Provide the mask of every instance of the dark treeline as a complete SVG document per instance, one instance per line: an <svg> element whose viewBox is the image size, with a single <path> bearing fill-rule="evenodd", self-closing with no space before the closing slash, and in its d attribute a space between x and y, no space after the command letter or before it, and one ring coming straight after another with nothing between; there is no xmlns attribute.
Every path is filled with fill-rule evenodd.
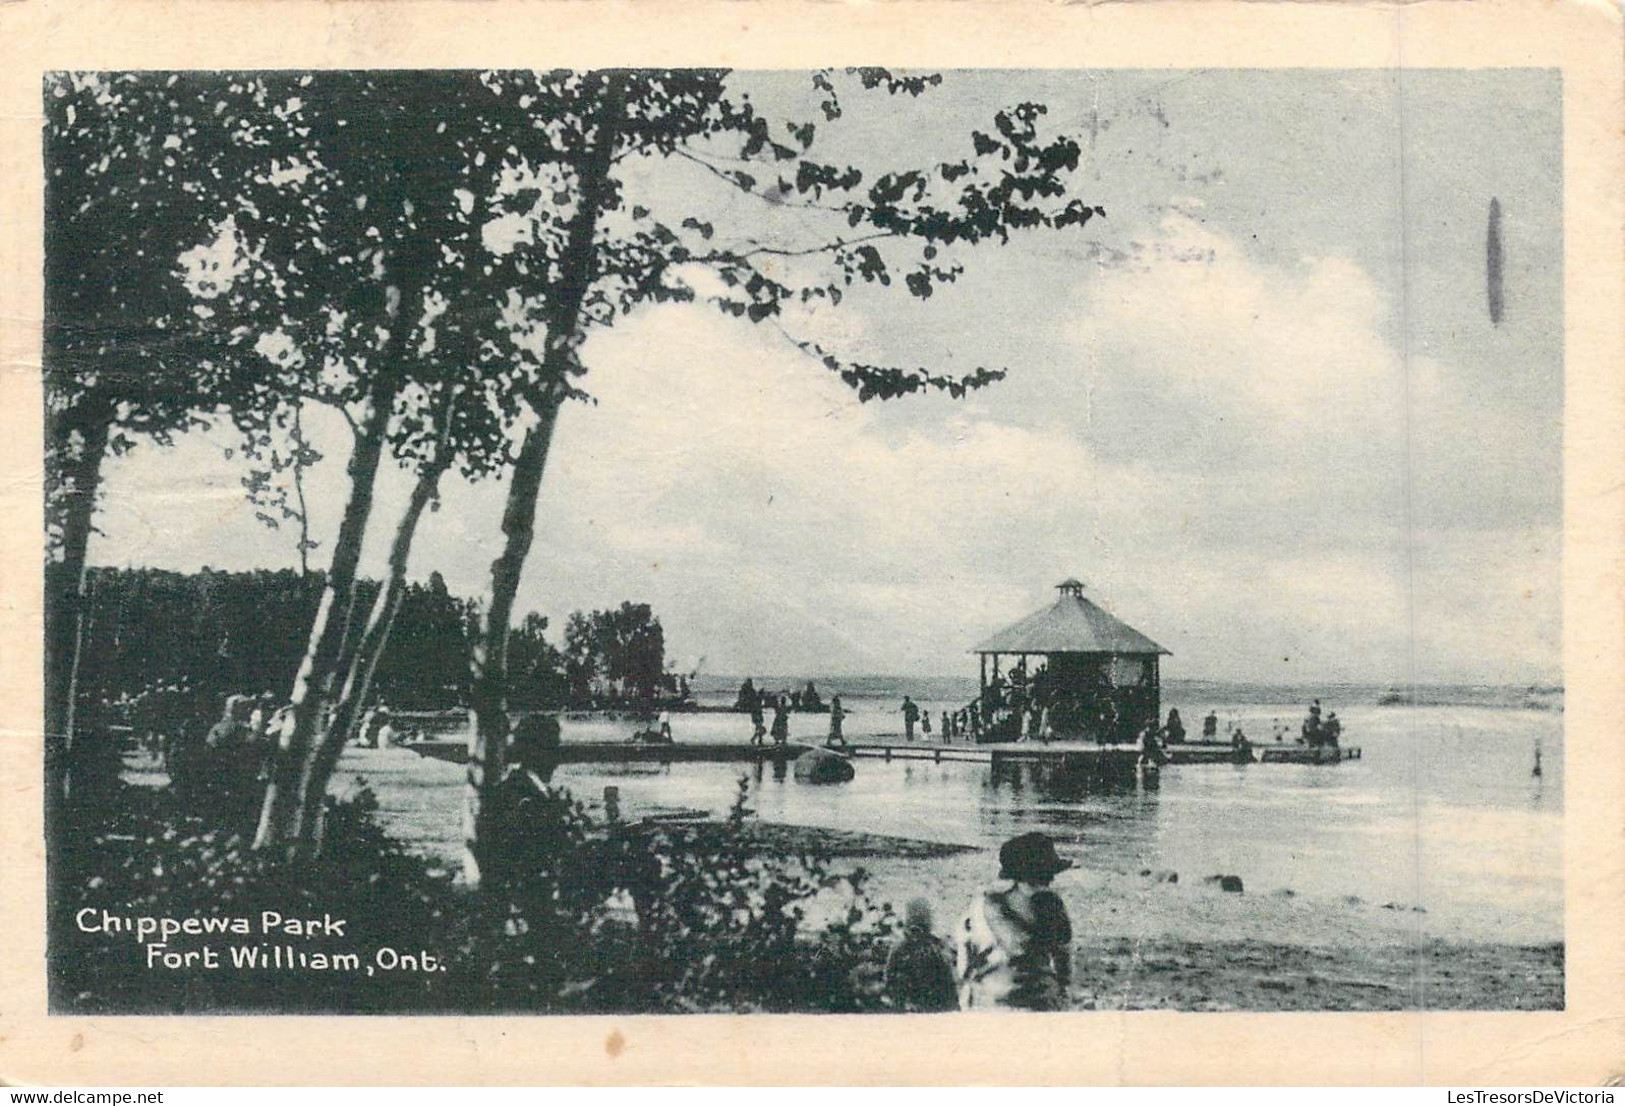
<svg viewBox="0 0 1625 1106"><path fill-rule="evenodd" d="M88 706L138 694L147 687L187 682L206 697L283 692L294 679L325 583L322 573L297 570L181 573L149 568L130 569L98 568L90 571L88 624L80 683L81 702ZM397 709L426 710L468 706L471 639L478 626L478 603L450 594L440 573L432 573L427 583L409 583L374 682L375 698ZM548 620L532 613L510 632L511 700L519 708L541 709L566 706L567 682L564 657L544 636ZM359 587L359 609L369 609L381 584L365 579Z"/></svg>

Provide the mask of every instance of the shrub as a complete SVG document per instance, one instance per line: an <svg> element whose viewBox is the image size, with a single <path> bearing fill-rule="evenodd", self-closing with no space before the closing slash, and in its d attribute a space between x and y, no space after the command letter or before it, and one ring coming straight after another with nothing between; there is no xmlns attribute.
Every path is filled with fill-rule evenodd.
<svg viewBox="0 0 1625 1106"><path fill-rule="evenodd" d="M185 801L170 790L120 786L97 801L95 814L72 814L55 854L49 966L53 1009L65 1013L677 1012L738 1010L851 1012L889 1008L880 983L887 945L897 932L896 918L863 895L863 873L835 874L823 856L763 857L746 831L748 785L745 780L726 823L684 827L601 827L561 788L530 809L532 842L550 842L523 879L494 881L478 895L468 892L388 836L378 822L376 799L364 788L348 801L329 800L325 846L317 858L293 862L251 850L245 835L210 822L209 808ZM145 944L127 933L83 932L74 919L84 909L121 918L247 918L256 926L264 910L290 918L333 916L347 922L343 939L262 936L178 937L169 943L175 952L200 946L290 946L301 952L357 952L367 964L377 948L430 952L444 967L431 973L298 970L149 967ZM816 933L807 932L807 910L814 897L846 886L854 893L845 913Z"/></svg>
<svg viewBox="0 0 1625 1106"><path fill-rule="evenodd" d="M81 811L67 827L58 854L49 958L53 1007L66 1012L374 1011L433 1008L450 1002L461 981L457 972L416 975L389 973L364 981L344 972L237 968L227 946L291 945L302 952L370 952L385 945L401 950L460 947L466 912L449 882L384 834L375 817L376 801L365 791L347 804L330 801L327 846L317 859L293 863L250 850L246 836L210 823L169 791L126 786L98 806L95 823ZM145 942L128 933L84 932L74 919L87 908L98 925L104 912L116 918L247 918L257 925L263 910L291 918L319 918L326 914L346 921L346 938L280 939L272 935L173 938L169 943L176 952L210 943L223 961L217 969L149 967Z"/></svg>
<svg viewBox="0 0 1625 1106"><path fill-rule="evenodd" d="M624 849L643 858L644 885L632 888L643 946L643 978L656 1005L670 1010L862 1010L881 1006L878 982L888 940L897 932L890 909L877 907L862 894L863 873L835 874L827 857L813 853L765 859L746 833L748 782L741 777L738 794L725 824L656 829L626 842ZM806 935L806 913L814 897L843 884L851 885L855 900L844 916L811 939Z"/></svg>

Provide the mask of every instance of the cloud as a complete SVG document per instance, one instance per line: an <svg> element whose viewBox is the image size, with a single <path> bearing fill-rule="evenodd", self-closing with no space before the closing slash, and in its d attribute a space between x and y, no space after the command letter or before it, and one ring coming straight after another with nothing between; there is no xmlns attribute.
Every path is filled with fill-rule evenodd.
<svg viewBox="0 0 1625 1106"><path fill-rule="evenodd" d="M554 578L551 590L611 597L617 588L644 586L665 593L660 609L683 608L687 623L710 625L713 639L692 647L755 669L909 667L960 655L971 627L1000 618L1027 595L1026 581L987 586L986 564L1043 548L1042 532L1065 525L1070 489L1093 483L1093 460L1078 442L1063 434L958 415L896 431L833 376L774 332L677 307L646 315L637 325L593 338L586 351L596 405L570 410L560 422L543 514L563 520L560 545L579 539L603 547L605 561L630 569L634 580ZM738 604L759 612L742 623L732 618Z"/></svg>

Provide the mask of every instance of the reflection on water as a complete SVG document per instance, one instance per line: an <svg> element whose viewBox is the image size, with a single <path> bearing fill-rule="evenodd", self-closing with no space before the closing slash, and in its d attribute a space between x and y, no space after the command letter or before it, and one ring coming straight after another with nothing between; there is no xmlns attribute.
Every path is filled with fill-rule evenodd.
<svg viewBox="0 0 1625 1106"><path fill-rule="evenodd" d="M1075 764L1050 762L1002 761L989 769L989 783L993 789L1005 788L1015 795L1031 790L1043 798L1061 801L1080 801L1091 796L1130 795L1142 792L1154 792L1160 786L1160 775L1154 772L1147 774L1138 782L1132 777L1103 779L1087 768Z"/></svg>

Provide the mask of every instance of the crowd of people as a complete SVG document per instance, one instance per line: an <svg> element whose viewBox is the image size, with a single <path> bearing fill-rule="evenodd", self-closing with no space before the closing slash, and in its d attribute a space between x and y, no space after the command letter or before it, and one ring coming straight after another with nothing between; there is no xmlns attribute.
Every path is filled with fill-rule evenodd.
<svg viewBox="0 0 1625 1106"><path fill-rule="evenodd" d="M1335 711L1331 711L1323 720L1320 701L1315 699L1309 709L1308 714L1302 724L1298 743L1313 747L1338 747L1341 735L1342 725Z"/></svg>
<svg viewBox="0 0 1625 1106"><path fill-rule="evenodd" d="M225 808L233 823L251 821L263 796L276 746L292 708L270 691L223 693L186 679L149 684L136 692L102 699L82 725L82 733L103 735L83 746L97 750L99 758L81 755L81 781L103 775L112 780L122 770L126 749L140 754L164 771L177 791L204 807ZM387 705L378 704L365 715L357 736L357 744L374 748L396 744L408 738Z"/></svg>
<svg viewBox="0 0 1625 1106"><path fill-rule="evenodd" d="M1320 700L1316 699L1311 704L1294 740L1295 744L1313 747L1338 747L1342 732L1342 723L1334 710L1323 716ZM1228 739L1234 747L1249 749L1253 746L1239 723L1231 721L1226 724ZM1219 721L1216 711L1210 711L1203 721L1202 738L1203 742L1217 742ZM1284 743L1291 731L1291 725L1278 717L1271 720L1270 734L1276 744ZM1183 726L1178 727L1179 737L1174 737L1172 733L1178 712L1173 710L1170 715L1168 742L1175 743L1183 739Z"/></svg>
<svg viewBox="0 0 1625 1106"><path fill-rule="evenodd" d="M753 679L747 677L741 685L732 709L737 712L747 713L757 709L771 709L782 701L789 711L812 713L825 713L830 706L823 700L814 683L809 680L803 689L773 691L755 686Z"/></svg>

